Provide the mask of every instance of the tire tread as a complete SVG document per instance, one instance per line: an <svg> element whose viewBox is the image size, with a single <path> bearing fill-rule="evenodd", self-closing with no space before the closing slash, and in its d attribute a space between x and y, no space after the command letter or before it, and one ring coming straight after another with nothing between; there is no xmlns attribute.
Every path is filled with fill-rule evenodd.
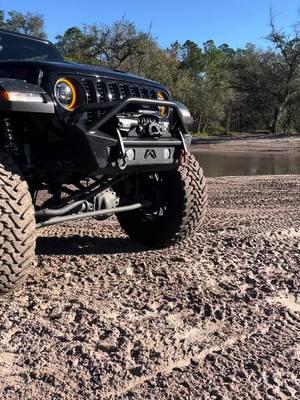
<svg viewBox="0 0 300 400"><path fill-rule="evenodd" d="M34 210L30 193L26 181L23 180L17 166L8 154L0 152L0 253L0 294L4 294L9 292L21 284L26 277L30 269L35 264L35 223Z"/></svg>

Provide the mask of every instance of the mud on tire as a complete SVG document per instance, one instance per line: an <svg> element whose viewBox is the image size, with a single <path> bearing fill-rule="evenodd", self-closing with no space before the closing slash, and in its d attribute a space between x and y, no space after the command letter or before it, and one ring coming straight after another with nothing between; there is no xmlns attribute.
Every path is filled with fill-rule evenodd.
<svg viewBox="0 0 300 400"><path fill-rule="evenodd" d="M207 204L207 190L205 178L202 169L195 158L191 153L187 153L179 168L173 171L161 172L156 174L161 181L160 190L165 202L163 215L155 215L148 210L139 210L118 214L117 217L122 228L132 240L143 243L147 245L159 247L165 247L181 241L194 234L203 221L206 212Z"/></svg>
<svg viewBox="0 0 300 400"><path fill-rule="evenodd" d="M34 265L35 253L35 225L34 210L31 197L27 184L21 177L17 166L7 154L0 152L0 294L8 293L22 282L28 274L30 268Z"/></svg>

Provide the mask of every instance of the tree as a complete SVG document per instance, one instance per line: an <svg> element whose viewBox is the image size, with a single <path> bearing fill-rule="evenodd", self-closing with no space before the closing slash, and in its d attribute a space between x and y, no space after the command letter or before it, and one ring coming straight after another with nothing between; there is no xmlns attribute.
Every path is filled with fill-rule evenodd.
<svg viewBox="0 0 300 400"><path fill-rule="evenodd" d="M56 37L56 45L59 50L64 56L67 60L79 62L84 63L92 63L97 61L92 53L90 48L92 40L80 28L76 27L72 27L67 29L64 34Z"/></svg>
<svg viewBox="0 0 300 400"><path fill-rule="evenodd" d="M227 58L232 55L233 50L226 44L219 47L215 45L214 41L210 40L204 43L202 48L192 41L186 41L181 48L181 66L182 70L189 74L188 85L186 81L186 89L190 91L190 95L185 94L186 101L192 112L196 121L194 129L198 131L222 131L231 125L226 121L227 102L228 104L231 93L228 80ZM230 116L230 109L228 114Z"/></svg>
<svg viewBox="0 0 300 400"><path fill-rule="evenodd" d="M199 72L203 70L204 66L204 59L202 51L195 42L188 40L181 46L181 50L182 68L185 69L189 70L193 75L197 75Z"/></svg>
<svg viewBox="0 0 300 400"><path fill-rule="evenodd" d="M298 28L295 26L293 38L282 32L281 32L275 27L273 18L271 15L271 32L268 38L275 48L280 57L280 58L274 66L277 70L280 77L280 84L277 90L274 94L277 99L277 106L274 110L274 115L271 130L274 132L278 132L281 126L282 120L289 104L297 97L297 93L299 93L300 84L299 77L300 55L300 40Z"/></svg>
<svg viewBox="0 0 300 400"><path fill-rule="evenodd" d="M231 65L233 73L232 85L239 94L239 99L241 103L239 108L245 116L250 117L253 121L252 125L254 129L258 126L263 126L273 133L284 132L292 129L293 117L293 113L296 112L295 103L297 102L300 85L299 75L300 59L300 39L297 28L294 31L292 37L276 29L272 16L271 18L271 29L268 39L272 46L266 50L262 50L258 49L253 45L248 44L244 50L239 50Z"/></svg>
<svg viewBox="0 0 300 400"><path fill-rule="evenodd" d="M0 27L12 31L18 32L29 35L35 36L43 39L47 38L44 28L44 20L42 15L36 14L28 12L24 14L14 10L7 12L8 16L5 20L5 12L2 10L0 10Z"/></svg>
<svg viewBox="0 0 300 400"><path fill-rule="evenodd" d="M86 25L81 29L74 27L67 30L64 34L57 37L57 46L67 58L79 61L91 62L95 64L101 64L112 68L121 69L133 59L139 59L145 56L146 52L147 43L150 39L146 33L138 32L134 23L123 19L115 22L112 26L92 24L94 25Z"/></svg>

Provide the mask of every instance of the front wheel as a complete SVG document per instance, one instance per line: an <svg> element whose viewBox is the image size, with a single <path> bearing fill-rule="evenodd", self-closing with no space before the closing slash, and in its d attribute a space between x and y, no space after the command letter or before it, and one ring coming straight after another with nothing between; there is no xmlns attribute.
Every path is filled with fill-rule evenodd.
<svg viewBox="0 0 300 400"><path fill-rule="evenodd" d="M148 245L158 247L165 247L181 241L194 234L203 221L206 212L207 204L207 188L205 179L202 169L195 158L191 153L187 153L184 157L181 164L176 170L161 172L150 174L137 174L131 182L132 188L148 200L151 206L143 209L117 214L117 217L122 228L132 240Z"/></svg>
<svg viewBox="0 0 300 400"><path fill-rule="evenodd" d="M21 177L17 166L10 157L6 153L0 152L0 295L9 292L19 285L26 277L30 269L34 265L35 251L35 224L34 211L31 198L27 184Z"/></svg>

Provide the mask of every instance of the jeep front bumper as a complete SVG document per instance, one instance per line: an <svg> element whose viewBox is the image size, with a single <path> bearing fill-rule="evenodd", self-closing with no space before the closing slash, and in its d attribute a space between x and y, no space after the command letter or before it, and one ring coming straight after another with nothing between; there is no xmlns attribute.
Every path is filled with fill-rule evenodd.
<svg viewBox="0 0 300 400"><path fill-rule="evenodd" d="M178 164L181 153L186 152L190 146L191 140L191 136L188 131L186 125L192 118L185 106L178 102L136 98L129 98L114 104L100 103L84 105L79 107L71 114L67 123L69 132L71 132L73 140L76 144L76 156L77 160L82 161L82 166L87 167L90 174L108 174L122 171L127 172L137 170L156 170L171 169ZM138 104L152 106L164 106L173 109L173 118L176 118L177 126L176 133L167 138L123 137L117 127L111 136L100 129L119 113L131 104ZM81 117L85 112L103 110L108 110L105 116L85 128L81 123Z"/></svg>

